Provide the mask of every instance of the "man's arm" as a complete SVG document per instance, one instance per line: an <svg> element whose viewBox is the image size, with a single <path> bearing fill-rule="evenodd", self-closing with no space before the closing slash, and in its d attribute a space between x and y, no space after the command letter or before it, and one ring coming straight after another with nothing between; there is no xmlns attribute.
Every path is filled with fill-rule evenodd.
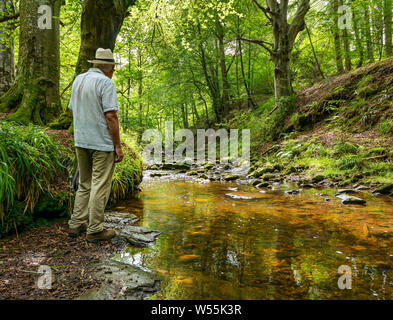
<svg viewBox="0 0 393 320"><path fill-rule="evenodd" d="M119 127L119 123L118 118L117 111L109 111L105 113L105 115L106 119L110 133L112 137L114 143L115 151L117 158L114 163L120 162L124 159L124 155L122 151L120 140Z"/></svg>

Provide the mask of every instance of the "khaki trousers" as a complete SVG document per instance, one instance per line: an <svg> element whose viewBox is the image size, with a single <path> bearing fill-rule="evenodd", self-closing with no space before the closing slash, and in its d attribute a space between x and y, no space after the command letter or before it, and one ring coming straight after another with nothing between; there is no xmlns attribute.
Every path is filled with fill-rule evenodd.
<svg viewBox="0 0 393 320"><path fill-rule="evenodd" d="M68 224L70 228L77 228L83 223L88 222L87 234L91 234L103 231L104 219L104 212L111 190L112 178L115 165L115 152L109 152L87 149L76 147L76 153L79 169L79 186L76 195L74 209Z"/></svg>

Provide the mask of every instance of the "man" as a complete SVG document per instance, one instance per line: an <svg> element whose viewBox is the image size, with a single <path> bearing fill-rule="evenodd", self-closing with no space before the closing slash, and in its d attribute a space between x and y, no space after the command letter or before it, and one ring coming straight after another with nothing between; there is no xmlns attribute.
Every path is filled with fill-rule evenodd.
<svg viewBox="0 0 393 320"><path fill-rule="evenodd" d="M76 77L72 86L70 102L68 108L72 110L76 153L79 169L79 185L76 195L74 209L69 224L69 235L75 237L87 230L86 239L90 242L109 240L115 236L115 230L104 230L104 212L110 193L115 163L121 162L124 157L121 146L119 132L119 123L117 114L119 110L116 93L116 89L112 79L116 63L110 49L99 48L96 52L95 60L88 60L94 65L87 72Z"/></svg>

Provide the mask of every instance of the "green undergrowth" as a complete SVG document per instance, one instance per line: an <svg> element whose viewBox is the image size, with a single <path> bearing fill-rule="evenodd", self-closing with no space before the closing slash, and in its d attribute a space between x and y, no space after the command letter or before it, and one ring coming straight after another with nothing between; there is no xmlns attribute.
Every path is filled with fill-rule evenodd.
<svg viewBox="0 0 393 320"><path fill-rule="evenodd" d="M291 96L286 98L281 99L278 103L279 107L274 110L276 106L275 98L273 97L260 104L256 110L248 112L240 111L234 111L231 119L227 123L222 124L224 128L231 129L235 128L240 129L250 129L251 137L251 149L254 150L264 143L278 139L284 130L285 120L295 109L295 97Z"/></svg>
<svg viewBox="0 0 393 320"><path fill-rule="evenodd" d="M52 204L62 204L63 202L58 200L63 196L56 192L52 192L51 186L58 177L67 178L67 167L70 163L70 151L65 148L47 135L42 128L33 125L25 126L21 126L11 122L2 122L0 128L0 236L27 224L32 224L27 221L33 221L34 216L38 211L35 210L39 205L48 200L43 200L48 197L53 199ZM66 211L65 206L61 207L60 211Z"/></svg>
<svg viewBox="0 0 393 320"><path fill-rule="evenodd" d="M67 184L69 176L73 174L75 166L75 151L64 147L55 140L45 133L45 129L34 125L24 126L11 122L2 122L0 126L0 237L16 231L16 232L45 223L50 219L69 215L72 208L74 197ZM126 198L133 194L142 179L142 161L137 148L130 139L123 137L122 141L127 142L123 146L123 151L125 155L123 162L116 164L112 187L112 193L115 201Z"/></svg>
<svg viewBox="0 0 393 320"><path fill-rule="evenodd" d="M319 182L326 179L330 181L337 182L341 185L349 185L359 183L370 185L377 184L393 183L393 164L387 160L393 158L393 151L384 147L367 148L367 147L346 141L338 140L334 142L331 147L325 147L317 137L303 137L292 139L288 137L267 156L255 162L251 170L251 174L257 175L258 170L266 171L266 167L273 167L280 168L281 176L294 175L300 175L303 182Z"/></svg>
<svg viewBox="0 0 393 320"><path fill-rule="evenodd" d="M120 139L124 142L123 147L124 158L122 162L116 164L112 184L112 191L113 199L116 201L128 198L131 195L136 191L139 184L141 183L142 179L143 164L141 154L138 149L138 148L133 139L126 135L122 135Z"/></svg>
<svg viewBox="0 0 393 320"><path fill-rule="evenodd" d="M375 184L393 182L392 152L388 142L393 137L393 121L391 115L393 111L393 59L387 60L360 68L350 73L326 80L317 86L317 90L307 90L295 99L292 97L279 102L280 107L273 112L276 103L274 96L262 103L254 110L234 112L232 117L224 126L228 128L251 129L251 153L255 170L273 166L280 167L283 174L300 174L305 180L315 181L327 179L344 184L362 183ZM337 140L328 143L317 140L321 133L328 133ZM343 137L353 137L346 141ZM349 140L359 142L354 144ZM355 138L356 134L362 139Z"/></svg>

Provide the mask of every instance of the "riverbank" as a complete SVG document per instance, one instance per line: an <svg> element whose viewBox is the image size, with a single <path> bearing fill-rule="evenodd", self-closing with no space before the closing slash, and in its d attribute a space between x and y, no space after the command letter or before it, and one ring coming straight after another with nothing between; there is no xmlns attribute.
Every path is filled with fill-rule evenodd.
<svg viewBox="0 0 393 320"><path fill-rule="evenodd" d="M392 119L393 105L393 59L388 59L355 70L345 74L329 78L311 87L298 90L297 96L280 102L277 109L274 98L267 99L252 110L236 110L229 116L224 128L251 129L251 162L250 175L255 178L263 178L274 181L292 181L303 185L312 183L318 186L348 188L366 187L372 191L385 194L393 193L393 152L391 148L393 141ZM267 175L274 173L275 177Z"/></svg>
<svg viewBox="0 0 393 320"><path fill-rule="evenodd" d="M0 176L2 183L0 191L0 238L11 234L20 232L46 223L53 218L69 216L72 208L75 193L70 183L76 169L76 160L74 148L73 137L67 130L52 130L34 125L24 126L11 122L2 121L0 129ZM111 195L111 203L127 198L137 191L142 178L143 163L137 147L129 137L122 135L122 145L125 156L124 160L116 165L113 177Z"/></svg>
<svg viewBox="0 0 393 320"><path fill-rule="evenodd" d="M62 220L38 227L20 235L1 240L0 253L0 297L4 300L8 299L23 300L32 299L36 300L67 299L77 298L83 291L100 286L100 280L92 277L94 263L111 255L117 248L111 243L90 244L86 242L84 237L70 238L66 232L67 220ZM40 265L50 265L55 280L51 290L39 289L37 285L38 278L42 275L37 272Z"/></svg>
<svg viewBox="0 0 393 320"><path fill-rule="evenodd" d="M110 241L95 243L87 243L84 233L75 238L69 238L67 220L61 220L33 229L18 236L13 236L2 240L0 250L0 299L23 300L44 300L101 299L141 299L146 298L158 291L160 282L159 278L152 272L130 269L128 265L113 260L113 256L128 247L147 247L153 245L161 232L133 225L140 219L132 214L109 211L105 215L105 228L112 228L116 230L116 236ZM39 288L38 281L42 274L38 272L41 265L51 268L52 279L48 289Z"/></svg>

